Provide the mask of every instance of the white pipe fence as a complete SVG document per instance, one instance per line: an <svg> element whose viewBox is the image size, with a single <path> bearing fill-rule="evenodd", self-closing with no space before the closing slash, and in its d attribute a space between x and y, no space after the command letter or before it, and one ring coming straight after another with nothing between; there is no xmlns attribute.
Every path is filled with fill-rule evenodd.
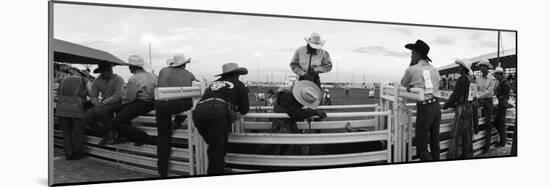
<svg viewBox="0 0 550 187"><path fill-rule="evenodd" d="M288 114L280 113L249 113L245 115L240 115L233 125L229 137L229 142L233 144L280 145L313 145L344 144L366 142L384 142L384 149L365 152L338 154L310 155L271 155L235 153L227 153L226 162L231 165L239 165L265 167L315 167L373 163L393 163L417 161L416 154L416 149L413 145L414 131L414 122L416 118L416 113L414 105L406 101L414 101L423 100L424 94L422 89L413 88L409 91L401 87L382 85L378 96L380 104L319 106L323 110L357 110L352 112L329 112L326 119L322 121L304 122L297 122L298 130L314 130L318 133L268 133L264 132L273 129L272 119L289 118ZM169 100L183 98L192 98L194 104L192 109L177 115L186 115L187 119L181 129L175 130L173 135L174 141L184 142L185 146L172 148L172 157L170 161L170 171L182 173L189 175L205 175L207 170L207 145L194 126L191 114L205 89L204 84L195 84L191 87L157 88L155 94L155 100ZM156 145L145 145L141 147L134 146L129 143L103 146L98 146L99 138L88 134L86 141L88 153L109 162L154 173L156 173ZM136 126L144 130L151 136L157 136L157 130L154 125L155 121L154 111L133 120ZM440 128L440 133L446 133L450 131L454 114L454 109L442 110L442 122ZM482 148L485 144L485 131L475 134L473 139L475 155L480 154ZM55 130L55 146L63 147L61 131ZM259 171L263 169L231 168L233 172L248 172ZM515 115L507 118L507 125L512 127L516 123ZM274 110L271 106L250 107L251 110ZM441 140L440 145L442 150L448 148L450 140ZM359 132L347 132L346 128L360 129ZM442 159L446 158L447 151L441 153ZM485 123L484 118L480 117L480 125ZM492 143L499 138L493 134ZM373 110L365 112L356 112L363 109Z"/></svg>

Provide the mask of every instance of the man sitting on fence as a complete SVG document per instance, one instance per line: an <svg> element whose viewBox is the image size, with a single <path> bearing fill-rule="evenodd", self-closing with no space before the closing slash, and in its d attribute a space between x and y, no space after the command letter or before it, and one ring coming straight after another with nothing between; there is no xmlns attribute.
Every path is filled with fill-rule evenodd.
<svg viewBox="0 0 550 187"><path fill-rule="evenodd" d="M172 115L180 113L189 110L192 106L192 102L191 98L187 98L183 99L179 99L167 101L157 101L155 110L156 114L156 122L158 131L157 146L157 151L158 159L157 164L159 173L162 177L166 177L168 172L168 167L171 150L172 132L173 132ZM192 81L196 80L192 73L185 69L187 63L190 63L191 59L184 56L184 54L176 54L173 58L168 60L168 67L161 69L158 79L158 87L188 87L192 86Z"/></svg>
<svg viewBox="0 0 550 187"><path fill-rule="evenodd" d="M332 62L330 56L328 52L322 48L325 43L321 38L319 34L314 31L308 38L304 38L307 42L306 46L302 46L296 50L291 60L290 65L291 69L299 76L297 80L308 80L313 81L321 89L321 83L319 75L321 73L326 73L332 71Z"/></svg>
<svg viewBox="0 0 550 187"><path fill-rule="evenodd" d="M220 174L224 173L225 167L225 156L228 150L228 134L231 128L231 124L236 120L236 115L235 111L237 110L242 114L248 113L249 109L248 90L243 83L239 80L239 76L249 73L246 68L238 67L237 63L228 63L223 65L223 73L215 76L222 76L212 83L205 91L200 101L195 108L192 115L193 120L200 134L208 145L207 151L208 159L208 174Z"/></svg>
<svg viewBox="0 0 550 187"><path fill-rule="evenodd" d="M93 73L100 73L99 77L93 81L90 94L91 100L94 106L94 107L88 110L86 114L86 120L89 126L103 136L107 132L102 130L103 125L114 117L114 109L122 104L122 98L124 81L123 78L118 75L113 73L112 65L108 64L100 64L97 69L94 70ZM102 99L99 99L100 95Z"/></svg>
<svg viewBox="0 0 550 187"><path fill-rule="evenodd" d="M154 102L154 89L157 84L157 78L152 74L143 69L145 62L142 57L135 55L131 55L128 62L130 64L129 68L130 72L134 74L129 80L127 85L126 98L125 98L127 102L116 107L115 111L118 115L107 123L106 123L104 128L110 132L105 135L99 145L103 145L107 143L112 143L111 141L114 137L113 130L117 132L121 135L130 139L136 146L140 146L146 143L149 139L149 135L141 129L135 127L131 125L131 120L138 116L143 115L153 110L155 105Z"/></svg>
<svg viewBox="0 0 550 187"><path fill-rule="evenodd" d="M439 101L437 97L439 96L439 87L440 75L436 68L429 63L432 60L427 56L430 48L426 43L421 40L417 40L414 44L411 43L404 46L406 48L411 50L411 60L410 65L407 69L401 81L401 85L405 87L409 90L411 88L420 88L424 89L425 97L425 101L419 101L416 103L417 111L415 138L416 140L417 154L422 161L429 160L439 160L440 149L439 144L439 129L441 118L441 113ZM427 150L428 138L430 143L430 151Z"/></svg>
<svg viewBox="0 0 550 187"><path fill-rule="evenodd" d="M460 158L471 158L473 155L472 143L473 129L473 108L471 103L473 100L474 89L475 85L471 84L473 81L473 73L470 68L471 64L462 60L458 60L454 62L459 64L459 72L461 76L458 79L455 88L446 103L444 104L443 109L446 109L450 107L456 108L455 115L455 119L452 126L449 149L447 159L454 159L459 158L459 149L460 147L462 154Z"/></svg>
<svg viewBox="0 0 550 187"><path fill-rule="evenodd" d="M276 113L285 113L291 118L283 118L273 119L273 129L279 133L298 133L299 131L296 121L302 121L307 120L309 124L314 116L316 116L320 119L326 118L326 113L315 108L320 104L321 98L321 92L314 82L305 80L302 80L294 83L291 87L284 87L277 92L273 111ZM276 154L290 154L297 151L292 151L293 148L299 148L294 146L268 146L269 148L273 148L273 151L260 151Z"/></svg>

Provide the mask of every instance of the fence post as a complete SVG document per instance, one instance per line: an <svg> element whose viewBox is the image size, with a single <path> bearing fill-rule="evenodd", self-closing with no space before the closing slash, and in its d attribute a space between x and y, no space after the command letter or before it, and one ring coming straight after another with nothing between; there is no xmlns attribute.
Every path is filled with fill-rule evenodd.
<svg viewBox="0 0 550 187"><path fill-rule="evenodd" d="M393 121L394 129L394 137L396 137L395 146L394 145L395 151L395 161L397 162L401 162L402 160L401 156L402 148L402 143L400 129L400 119L399 121L400 116L398 108L399 95L398 84L396 81L393 88L394 94L394 100L392 104Z"/></svg>
<svg viewBox="0 0 550 187"><path fill-rule="evenodd" d="M188 137L188 145L189 157L190 171L190 175L195 175L195 174L197 167L195 156L195 154L196 154L194 149L196 145L194 130L194 122L192 118L192 113L195 107L198 102L198 98L193 98L193 104L191 109L190 109L187 117L188 121L187 125Z"/></svg>

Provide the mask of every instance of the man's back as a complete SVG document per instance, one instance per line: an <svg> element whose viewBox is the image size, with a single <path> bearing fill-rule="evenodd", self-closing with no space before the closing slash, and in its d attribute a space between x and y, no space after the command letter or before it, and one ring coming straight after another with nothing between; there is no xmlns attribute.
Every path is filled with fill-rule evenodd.
<svg viewBox="0 0 550 187"><path fill-rule="evenodd" d="M438 93L439 87L440 75L437 69L427 62L422 60L415 65L408 67L402 80L401 85L405 87L409 87L422 88L426 89L427 86L433 88L433 93ZM426 77L430 77L430 81L425 81Z"/></svg>
<svg viewBox="0 0 550 187"><path fill-rule="evenodd" d="M158 79L158 87L187 87L192 86L192 80L196 80L193 74L187 70L183 68L177 67L165 67L160 71Z"/></svg>

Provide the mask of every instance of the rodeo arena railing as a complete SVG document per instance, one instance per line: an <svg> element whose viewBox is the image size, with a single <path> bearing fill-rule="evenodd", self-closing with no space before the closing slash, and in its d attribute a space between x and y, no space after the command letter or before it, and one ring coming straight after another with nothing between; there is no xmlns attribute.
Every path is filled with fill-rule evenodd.
<svg viewBox="0 0 550 187"><path fill-rule="evenodd" d="M226 157L227 167L233 172L249 172L291 168L310 168L332 166L361 165L418 161L415 149L414 136L416 112L414 104L406 104L408 100L421 100L424 95L422 89L411 89L409 93L402 87L384 85L380 87L379 104L318 106L323 110L328 111L327 118L322 121L298 122L297 126L301 133L289 133L273 132L272 120L290 118L286 113L266 113L274 110L271 106L251 107L251 113L239 116L232 126L232 131L229 135L229 143L246 151L229 151ZM194 107L187 111L173 116L175 118L187 116L179 129L174 130L169 170L172 175L205 175L207 168L207 146L193 124L193 120L190 114L199 100L205 88L205 84L197 83L190 87L156 88L155 93L156 100L165 100L185 98L193 98ZM156 145L146 145L139 147L126 143L101 146L97 144L102 138L90 131L87 135L86 143L87 151L94 159L132 169L155 174L157 169ZM441 159L445 159L449 145L449 137L443 134L450 132L454 114L454 109L442 110L442 117L440 129L441 141ZM144 130L151 136L157 136L154 111L147 115L138 117L132 121L133 125ZM261 151L253 151L272 146L298 146L303 154L266 154ZM480 154L485 143L486 132L482 131L474 135L473 141L474 155ZM62 132L56 128L54 135L55 146L63 147ZM515 115L507 115L506 126L515 126ZM349 150L333 151L325 149L338 149L339 145L346 145ZM491 142L492 145L498 138L495 131L493 131ZM325 151L314 151L306 149L316 149L320 147ZM485 120L479 117L479 125L484 124ZM378 149L367 148L373 145Z"/></svg>

